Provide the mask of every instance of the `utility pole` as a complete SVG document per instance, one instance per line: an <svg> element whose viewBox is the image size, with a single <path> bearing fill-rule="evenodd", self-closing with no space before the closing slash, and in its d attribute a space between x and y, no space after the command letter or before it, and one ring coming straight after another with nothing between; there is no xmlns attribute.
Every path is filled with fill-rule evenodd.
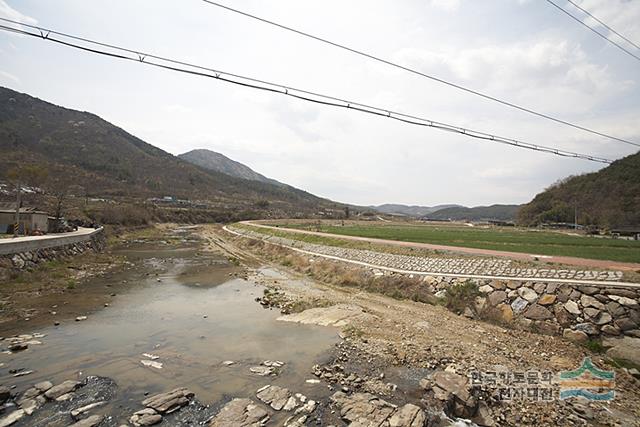
<svg viewBox="0 0 640 427"><path fill-rule="evenodd" d="M16 195L17 193L16 200L15 223L14 222L13 233L14 237L18 237L19 226L20 216L21 194L21 183L17 181L16 186Z"/></svg>
<svg viewBox="0 0 640 427"><path fill-rule="evenodd" d="M577 202L574 207L574 228L577 232L578 226L577 207Z"/></svg>

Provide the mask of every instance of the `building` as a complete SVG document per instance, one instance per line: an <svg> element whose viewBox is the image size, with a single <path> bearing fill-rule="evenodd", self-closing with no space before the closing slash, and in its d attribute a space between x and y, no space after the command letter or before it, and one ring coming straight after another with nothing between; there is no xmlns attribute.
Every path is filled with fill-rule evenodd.
<svg viewBox="0 0 640 427"><path fill-rule="evenodd" d="M34 208L26 207L20 207L19 234L30 234L35 231L46 232L48 231L48 215L46 212L40 211ZM0 203L0 234L13 233L13 228L15 220L16 207L16 203Z"/></svg>

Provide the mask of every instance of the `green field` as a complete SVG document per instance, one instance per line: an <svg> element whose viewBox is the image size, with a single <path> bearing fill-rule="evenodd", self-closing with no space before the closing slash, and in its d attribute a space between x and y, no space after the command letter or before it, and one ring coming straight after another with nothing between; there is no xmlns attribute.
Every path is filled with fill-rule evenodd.
<svg viewBox="0 0 640 427"><path fill-rule="evenodd" d="M627 240L572 235L556 232L494 227L487 228L445 225L362 225L348 224L344 226L306 223L308 224L281 224L286 227L320 231L334 234L385 239L412 242L517 252L544 255L566 256L627 262L640 262L640 242Z"/></svg>

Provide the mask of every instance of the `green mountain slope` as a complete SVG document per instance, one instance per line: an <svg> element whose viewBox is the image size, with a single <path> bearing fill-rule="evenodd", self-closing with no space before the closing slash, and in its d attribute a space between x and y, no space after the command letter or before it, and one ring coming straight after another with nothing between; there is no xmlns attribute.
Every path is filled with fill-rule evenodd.
<svg viewBox="0 0 640 427"><path fill-rule="evenodd" d="M63 185L73 184L83 186L89 195L116 197L155 197L169 195L185 199L209 201L216 205L230 207L252 206L259 202L283 213L312 212L323 206L335 206L335 203L292 187L234 177L218 172L206 170L183 160L147 143L93 114L64 108L0 86L0 180L5 179L7 170L15 166L29 164L44 165L49 171L49 179L55 178Z"/></svg>
<svg viewBox="0 0 640 427"><path fill-rule="evenodd" d="M428 218L444 220L448 219L455 220L462 220L481 221L492 220L511 221L515 220L520 205L497 205L475 207L471 208L463 207L453 207L438 210L425 216Z"/></svg>
<svg viewBox="0 0 640 427"><path fill-rule="evenodd" d="M546 222L574 222L574 215L577 208L579 224L613 228L617 227L640 226L640 152L616 161L607 167L597 172L570 177L538 194L532 201L521 208L518 217L519 222L525 225L533 225Z"/></svg>

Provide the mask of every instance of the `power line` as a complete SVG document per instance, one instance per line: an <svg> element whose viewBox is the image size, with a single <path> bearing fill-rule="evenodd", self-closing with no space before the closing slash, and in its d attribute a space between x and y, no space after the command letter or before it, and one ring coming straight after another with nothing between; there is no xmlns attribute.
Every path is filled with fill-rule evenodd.
<svg viewBox="0 0 640 427"><path fill-rule="evenodd" d="M3 21L26 26L39 32L32 32L17 28L0 25L0 30L7 31L30 36L61 45L100 55L139 63L172 71L210 78L244 87L276 93L302 100L319 104L348 109L396 120L405 123L432 128L459 134L470 137L565 157L577 158L601 163L610 164L612 160L604 158L521 141L496 135L443 123L420 117L327 95L231 73L156 55L59 32L28 24L24 24L4 18L0 18ZM52 35L83 42L89 46L79 44L52 37ZM102 50L94 46L106 47L119 53ZM159 62L151 62L150 58ZM177 65L183 66L189 68L181 68Z"/></svg>
<svg viewBox="0 0 640 427"><path fill-rule="evenodd" d="M636 59L640 61L640 57L631 52L616 42L607 37L592 27L583 22L583 21L566 10L551 0L545 0L549 3L568 16L594 33L608 42L612 44L624 52ZM575 3L571 3L575 5ZM583 10L582 8L579 9Z"/></svg>
<svg viewBox="0 0 640 427"><path fill-rule="evenodd" d="M633 142L573 123L542 113L533 110L460 85L393 62L389 60L344 45L270 20L221 4L211 0L201 0L206 3L250 18L297 34L350 52L408 72L449 86L516 109L543 118L609 139L640 147L640 143Z"/></svg>
<svg viewBox="0 0 640 427"><path fill-rule="evenodd" d="M617 35L631 45L640 50L640 46L635 43L623 35L589 12L573 1L571 0L566 0L571 4L596 21L613 33Z"/></svg>

